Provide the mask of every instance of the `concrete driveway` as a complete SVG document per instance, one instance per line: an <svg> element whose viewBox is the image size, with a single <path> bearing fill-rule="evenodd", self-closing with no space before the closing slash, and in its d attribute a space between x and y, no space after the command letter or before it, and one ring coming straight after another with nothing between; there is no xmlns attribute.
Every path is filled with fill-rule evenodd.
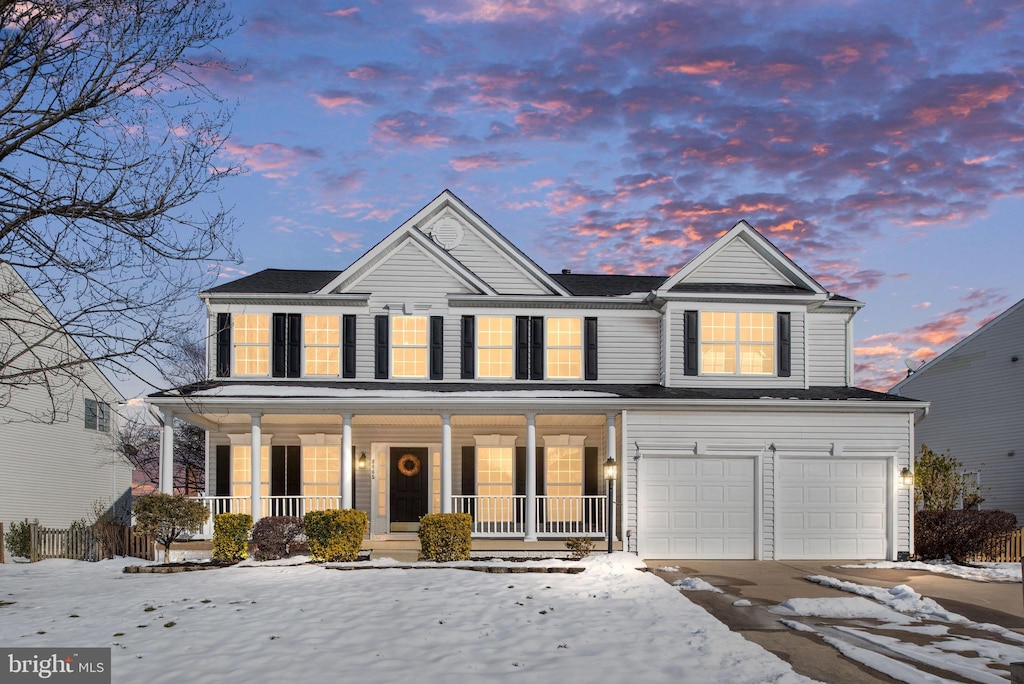
<svg viewBox="0 0 1024 684"><path fill-rule="evenodd" d="M681 578L699 577L725 592L684 591L687 598L701 606L729 627L787 661L800 673L821 681L853 684L896 681L845 657L815 634L788 629L767 609L791 598L851 597L849 593L807 581L806 576L823 575L860 584L890 588L904 583L922 595L934 599L944 607L975 622L996 624L1019 633L1024 633L1024 601L1020 583L983 583L920 571L893 569L840 568L844 561L696 561L648 560L648 567L669 583ZM751 607L732 605L739 599L749 599ZM863 621L847 621L863 627ZM943 676L942 670L934 670L933 674Z"/></svg>

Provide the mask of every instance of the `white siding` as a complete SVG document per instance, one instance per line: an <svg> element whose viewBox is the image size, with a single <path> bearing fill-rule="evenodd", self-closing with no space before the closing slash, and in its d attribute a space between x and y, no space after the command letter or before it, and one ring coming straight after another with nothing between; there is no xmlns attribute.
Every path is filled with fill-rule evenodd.
<svg viewBox="0 0 1024 684"><path fill-rule="evenodd" d="M845 312L828 312L817 311L807 314L807 364L808 384L812 386L846 386L847 354L848 347L847 338L847 323L850 315Z"/></svg>
<svg viewBox="0 0 1024 684"><path fill-rule="evenodd" d="M508 256L500 252L490 243L470 229L466 229L462 243L450 251L452 255L492 287L498 294L551 294L548 290L538 284L524 273L522 269L510 260Z"/></svg>
<svg viewBox="0 0 1024 684"><path fill-rule="evenodd" d="M628 427L630 441L638 443L642 458L672 456L691 459L695 454L710 457L759 457L764 465L760 496L763 503L760 534L763 558L772 559L776 552L775 533L779 458L813 458L831 460L885 459L890 470L898 532L895 545L889 549L889 557L894 558L897 551L909 550L909 490L896 486L896 473L909 464L912 413L877 413L855 410L760 410L738 407L733 409L695 410L674 412L629 411ZM634 535L638 534L636 521L644 502L635 499L636 484L629 481L626 485L631 494L629 520ZM636 468L629 468L629 477L636 478Z"/></svg>
<svg viewBox="0 0 1024 684"><path fill-rule="evenodd" d="M464 283L413 243L406 243L387 256L353 286L352 290L372 293L371 306L406 303L447 307L447 294L463 294L472 292Z"/></svg>
<svg viewBox="0 0 1024 684"><path fill-rule="evenodd" d="M1016 514L1019 524L1024 524L1024 390L1024 307L1019 307L1009 315L977 333L949 355L934 362L905 381L900 390L901 395L931 402L929 414L917 427L916 449L923 443L939 453L947 451L963 463L965 470L980 472L984 509L1001 509Z"/></svg>
<svg viewBox="0 0 1024 684"><path fill-rule="evenodd" d="M793 285L792 281L787 278L759 254L741 237L734 240L706 262L685 278L684 282L693 283L729 283Z"/></svg>
<svg viewBox="0 0 1024 684"><path fill-rule="evenodd" d="M660 317L652 312L634 313L636 312L610 311L581 312L582 315L595 315L598 319L598 383L612 383L658 384L660 377L659 369L660 339Z"/></svg>

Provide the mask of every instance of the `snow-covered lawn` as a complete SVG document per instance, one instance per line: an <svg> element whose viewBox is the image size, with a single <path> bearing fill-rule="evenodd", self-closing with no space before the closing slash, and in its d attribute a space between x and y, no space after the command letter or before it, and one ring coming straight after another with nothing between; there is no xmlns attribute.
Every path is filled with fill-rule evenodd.
<svg viewBox="0 0 1024 684"><path fill-rule="evenodd" d="M1021 563L976 563L969 566L959 565L949 561L932 560L924 562L918 561L896 562L885 561L851 565L844 565L839 567L852 568L896 569L914 570L949 575L960 578L985 582L1022 582Z"/></svg>
<svg viewBox="0 0 1024 684"><path fill-rule="evenodd" d="M122 573L123 560L88 563L61 560L0 565L0 643L4 646L70 647L111 646L114 682L331 681L389 682L411 678L421 684L436 682L809 682L776 657L728 629L656 576L638 571L636 558L627 554L599 554L582 561L587 570L579 574L489 574L452 568L404 569L383 567L346 572L313 565L246 566L166 575Z"/></svg>

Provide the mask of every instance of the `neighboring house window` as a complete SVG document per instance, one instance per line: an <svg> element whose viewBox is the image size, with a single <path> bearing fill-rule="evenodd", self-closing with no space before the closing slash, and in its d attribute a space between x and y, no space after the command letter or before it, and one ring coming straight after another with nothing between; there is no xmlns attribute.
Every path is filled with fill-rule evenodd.
<svg viewBox="0 0 1024 684"><path fill-rule="evenodd" d="M476 453L477 469L477 481L476 494L481 497L499 497L494 499L482 499L477 501L476 518L480 522L513 521L515 512L513 507L515 452L514 446L479 446Z"/></svg>
<svg viewBox="0 0 1024 684"><path fill-rule="evenodd" d="M392 331L391 336L391 355L392 377L401 378L425 378L427 374L427 316L396 316L391 318Z"/></svg>
<svg viewBox="0 0 1024 684"><path fill-rule="evenodd" d="M477 318L476 324L477 330L477 356L478 368L477 375L481 378L498 378L511 379L513 375L513 356L514 348L513 317L482 317Z"/></svg>
<svg viewBox="0 0 1024 684"><path fill-rule="evenodd" d="M700 349L701 373L708 374L772 375L775 371L775 312L700 312Z"/></svg>
<svg viewBox="0 0 1024 684"><path fill-rule="evenodd" d="M240 375L261 375L266 376L270 374L270 314L236 314L233 318L233 340L235 363L235 374Z"/></svg>
<svg viewBox="0 0 1024 684"><path fill-rule="evenodd" d="M582 345L581 318L563 318L551 317L546 320L546 374L549 379L580 379L582 364Z"/></svg>
<svg viewBox="0 0 1024 684"><path fill-rule="evenodd" d="M334 498L338 496L340 481L340 446L303 446L302 451L302 471L303 477L302 496L331 497L320 501L311 502L312 506L309 510L318 510L334 508Z"/></svg>
<svg viewBox="0 0 1024 684"><path fill-rule="evenodd" d="M85 405L84 424L86 429L102 432L109 432L110 428L110 406L106 403L85 397Z"/></svg>
<svg viewBox="0 0 1024 684"><path fill-rule="evenodd" d="M547 502L547 520L555 522L573 521L581 519L580 497L583 493L583 448L578 446L547 447L545 457L545 479L546 485L545 494L550 497Z"/></svg>
<svg viewBox="0 0 1024 684"><path fill-rule="evenodd" d="M306 375L316 375L335 376L339 375L340 365L340 328L338 316L314 315L305 317L304 325L305 367Z"/></svg>

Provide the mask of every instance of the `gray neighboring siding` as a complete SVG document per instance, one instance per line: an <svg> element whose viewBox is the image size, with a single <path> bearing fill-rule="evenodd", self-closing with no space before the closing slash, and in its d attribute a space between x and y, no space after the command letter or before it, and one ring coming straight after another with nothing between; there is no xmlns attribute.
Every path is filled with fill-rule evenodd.
<svg viewBox="0 0 1024 684"><path fill-rule="evenodd" d="M748 244L742 239L735 239L711 259L685 278L685 282L698 283L729 283L793 285L793 283L768 263Z"/></svg>
<svg viewBox="0 0 1024 684"><path fill-rule="evenodd" d="M697 443L710 456L761 456L763 463L761 494L763 509L761 535L764 559L774 558L776 544L775 483L779 459L788 457L843 458L893 458L890 489L896 492L897 539L892 554L910 549L909 490L898 486L894 475L909 464L912 427L912 413L878 413L863 411L760 410L736 407L732 409L669 411L630 411L628 415L629 440L639 444L640 452L663 455L693 456ZM637 498L637 466L628 467L630 482L626 483L630 495L629 527L635 537L640 503ZM831 455L835 448L840 455Z"/></svg>
<svg viewBox="0 0 1024 684"><path fill-rule="evenodd" d="M918 452L922 443L940 454L948 450L970 471L979 471L984 498L982 509L1005 510L1015 514L1019 524L1024 525L1024 307L1019 307L1009 315L978 332L961 346L909 378L900 387L900 395L931 402L929 414L916 428L916 448Z"/></svg>
<svg viewBox="0 0 1024 684"><path fill-rule="evenodd" d="M807 372L809 385L843 386L847 384L847 324L850 314L843 312L815 311L807 315Z"/></svg>

